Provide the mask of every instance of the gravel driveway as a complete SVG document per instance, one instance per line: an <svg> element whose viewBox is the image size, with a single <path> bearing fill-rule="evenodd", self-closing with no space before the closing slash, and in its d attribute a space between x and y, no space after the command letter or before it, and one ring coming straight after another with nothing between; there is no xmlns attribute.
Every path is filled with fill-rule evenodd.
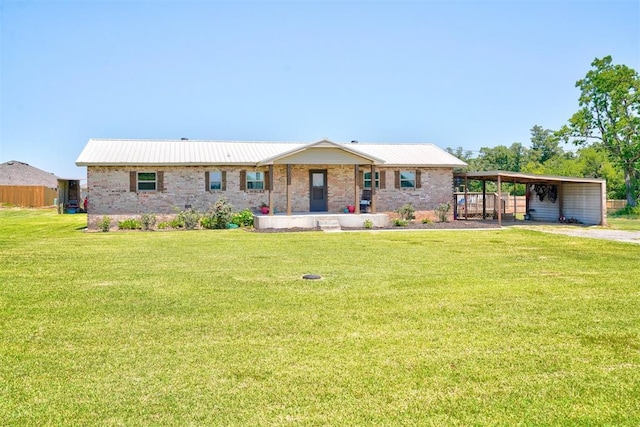
<svg viewBox="0 0 640 427"><path fill-rule="evenodd" d="M607 229L576 226L571 227L557 226L546 226L514 226L548 233L557 234L561 234L578 237L583 237L600 239L639 244L640 244L640 231L611 230Z"/></svg>

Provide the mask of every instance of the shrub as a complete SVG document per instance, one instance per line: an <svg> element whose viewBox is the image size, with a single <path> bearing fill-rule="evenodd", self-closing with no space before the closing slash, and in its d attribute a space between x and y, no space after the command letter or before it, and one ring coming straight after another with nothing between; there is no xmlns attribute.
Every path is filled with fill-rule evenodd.
<svg viewBox="0 0 640 427"><path fill-rule="evenodd" d="M409 223L409 221L405 219L401 218L395 218L393 221L394 226L400 227L404 227L408 225Z"/></svg>
<svg viewBox="0 0 640 427"><path fill-rule="evenodd" d="M245 209L236 213L232 217L232 223L240 227L253 227L253 212L249 209Z"/></svg>
<svg viewBox="0 0 640 427"><path fill-rule="evenodd" d="M140 219L141 225L143 230L146 231L152 230L156 223L156 216L153 214L149 213L141 215L141 221Z"/></svg>
<svg viewBox="0 0 640 427"><path fill-rule="evenodd" d="M219 198L208 212L201 219L200 223L203 228L212 229L225 229L231 221L233 206L224 198Z"/></svg>
<svg viewBox="0 0 640 427"><path fill-rule="evenodd" d="M447 222L448 220L448 213L451 207L451 205L448 201L447 203L441 203L434 211L440 223L441 222Z"/></svg>
<svg viewBox="0 0 640 427"><path fill-rule="evenodd" d="M415 209L412 204L411 201L395 211L395 212L399 214L401 219L408 221L415 219Z"/></svg>
<svg viewBox="0 0 640 427"><path fill-rule="evenodd" d="M163 229L170 228L171 226L170 222L165 222L167 221L158 223L157 228L159 229Z"/></svg>
<svg viewBox="0 0 640 427"><path fill-rule="evenodd" d="M363 224L364 228L367 229L372 229L373 227L373 221L370 219L366 219Z"/></svg>
<svg viewBox="0 0 640 427"><path fill-rule="evenodd" d="M431 219L427 218L424 218L421 220L422 224L431 224L433 221Z"/></svg>
<svg viewBox="0 0 640 427"><path fill-rule="evenodd" d="M129 218L118 222L118 228L122 230L130 230L141 229L142 227L140 221L134 218Z"/></svg>
<svg viewBox="0 0 640 427"><path fill-rule="evenodd" d="M107 216L103 216L102 219L97 222L97 225L99 229L103 232L107 232L110 230L111 218Z"/></svg>
<svg viewBox="0 0 640 427"><path fill-rule="evenodd" d="M624 208L622 209L617 211L612 215L615 216L640 216L640 206L632 207L628 205Z"/></svg>
<svg viewBox="0 0 640 427"><path fill-rule="evenodd" d="M184 223L182 219L178 216L177 215L174 219L169 222L168 221L168 226L175 229L184 228Z"/></svg>
<svg viewBox="0 0 640 427"><path fill-rule="evenodd" d="M196 228L200 220L201 216L199 212L192 208L179 212L175 221L177 220L175 228L179 228L183 227L188 230L192 230Z"/></svg>

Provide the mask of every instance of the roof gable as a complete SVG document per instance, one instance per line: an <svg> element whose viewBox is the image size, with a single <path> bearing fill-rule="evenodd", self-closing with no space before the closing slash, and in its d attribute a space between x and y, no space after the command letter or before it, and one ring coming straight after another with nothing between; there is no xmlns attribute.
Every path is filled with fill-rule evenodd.
<svg viewBox="0 0 640 427"><path fill-rule="evenodd" d="M384 160L377 158L349 148L346 144L340 144L324 139L304 146L294 148L288 151L260 161L258 165L271 164L335 164L362 163L371 164L384 163Z"/></svg>

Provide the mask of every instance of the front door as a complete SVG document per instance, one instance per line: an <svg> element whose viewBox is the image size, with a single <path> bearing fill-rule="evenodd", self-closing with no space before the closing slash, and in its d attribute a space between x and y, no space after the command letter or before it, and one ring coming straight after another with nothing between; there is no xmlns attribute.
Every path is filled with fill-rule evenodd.
<svg viewBox="0 0 640 427"><path fill-rule="evenodd" d="M326 212L327 210L327 171L325 170L310 170L310 212Z"/></svg>

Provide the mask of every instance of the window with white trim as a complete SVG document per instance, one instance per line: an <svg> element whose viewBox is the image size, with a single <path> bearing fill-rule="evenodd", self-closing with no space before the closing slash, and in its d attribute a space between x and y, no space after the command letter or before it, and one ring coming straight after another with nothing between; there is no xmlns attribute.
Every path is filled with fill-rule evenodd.
<svg viewBox="0 0 640 427"><path fill-rule="evenodd" d="M222 171L216 170L214 171L210 171L209 174L209 190L222 190Z"/></svg>
<svg viewBox="0 0 640 427"><path fill-rule="evenodd" d="M156 191L157 187L157 174L154 172L137 172L137 191Z"/></svg>
<svg viewBox="0 0 640 427"><path fill-rule="evenodd" d="M365 172L363 178L363 187L366 188L371 188L371 172ZM380 179L379 172L375 172L375 186L376 188L380 188Z"/></svg>
<svg viewBox="0 0 640 427"><path fill-rule="evenodd" d="M399 177L400 183L400 188L415 188L416 186L416 175L415 171L400 171Z"/></svg>
<svg viewBox="0 0 640 427"><path fill-rule="evenodd" d="M265 177L263 172L258 172L246 171L246 188L249 190L253 189L254 190L264 190L265 187L264 182Z"/></svg>

